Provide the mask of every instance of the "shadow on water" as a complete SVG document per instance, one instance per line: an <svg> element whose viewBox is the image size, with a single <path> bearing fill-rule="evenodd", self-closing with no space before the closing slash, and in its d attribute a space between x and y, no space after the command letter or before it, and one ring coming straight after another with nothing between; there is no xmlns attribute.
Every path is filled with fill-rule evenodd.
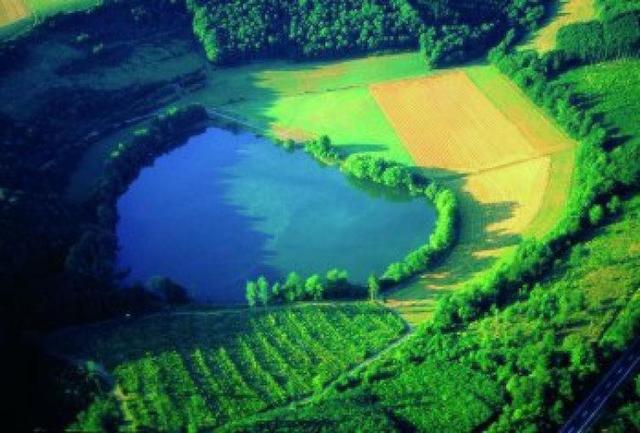
<svg viewBox="0 0 640 433"><path fill-rule="evenodd" d="M234 134L218 128L211 128L203 134L194 137L185 145L157 159L152 167L144 169L118 202L119 219L117 233L121 248L117 262L123 267L132 269L127 282L143 282L156 275L166 275L187 288L194 298L201 301L238 302L243 300L245 282L263 275L270 281L283 280L287 272L294 271L305 277L315 273L323 274L333 268L347 269L352 281L363 283L371 272L381 273L388 265L425 243L434 223L435 213L424 200L415 200L386 188L363 184L347 178L334 167L324 167L301 152L291 154L265 140L248 133ZM394 237L389 239L387 229L394 225Z"/></svg>
<svg viewBox="0 0 640 433"><path fill-rule="evenodd" d="M237 141L243 136L226 134L218 138L209 131L192 138L188 144L156 160L153 166L143 170L118 203L118 212L121 217L117 229L120 246L118 261L124 267L131 267L128 281L144 281L156 274L167 275L191 290L192 297L202 301L234 302L243 301L245 281L261 275L274 279L283 277L276 269L265 264L273 253L266 248L270 235L254 229L262 220L246 214L242 208L224 199L227 188L222 172L238 163L241 157L237 150Z"/></svg>

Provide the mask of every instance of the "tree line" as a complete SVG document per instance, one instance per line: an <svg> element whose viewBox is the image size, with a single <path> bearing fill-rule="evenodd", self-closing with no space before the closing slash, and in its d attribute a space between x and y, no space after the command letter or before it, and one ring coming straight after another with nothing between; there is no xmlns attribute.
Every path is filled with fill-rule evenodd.
<svg viewBox="0 0 640 433"><path fill-rule="evenodd" d="M115 259L117 244L114 232L117 218L116 213L117 200L135 178L143 167L151 164L158 156L171 150L185 141L208 117L206 110L200 105L192 105L182 108L171 108L151 121L148 127L135 132L133 138L128 142L119 143L107 160L104 172L96 187L91 200L95 213L95 224L87 225L78 240L70 249L66 257L65 264L68 275L76 279L78 284L111 287L116 279Z"/></svg>
<svg viewBox="0 0 640 433"><path fill-rule="evenodd" d="M640 51L640 11L633 11L609 17L605 19L573 24L561 28L558 33L556 55L561 56L564 63L591 63L637 55Z"/></svg>

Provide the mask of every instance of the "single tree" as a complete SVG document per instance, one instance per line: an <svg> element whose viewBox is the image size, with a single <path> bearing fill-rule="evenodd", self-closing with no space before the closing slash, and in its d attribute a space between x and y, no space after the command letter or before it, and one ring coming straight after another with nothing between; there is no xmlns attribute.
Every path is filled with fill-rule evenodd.
<svg viewBox="0 0 640 433"><path fill-rule="evenodd" d="M263 306L267 306L269 302L269 290L270 286L267 280L264 276L260 276L257 281L257 297L259 301Z"/></svg>
<svg viewBox="0 0 640 433"><path fill-rule="evenodd" d="M256 303L257 293L257 285L256 283L252 281L248 281L246 285L246 287L245 296L249 306L251 307L255 307Z"/></svg>
<svg viewBox="0 0 640 433"><path fill-rule="evenodd" d="M371 274L368 279L368 292L370 301L375 301L378 297L380 290L380 284L378 278L373 274Z"/></svg>
<svg viewBox="0 0 640 433"><path fill-rule="evenodd" d="M322 299L324 288L320 276L316 274L308 277L305 283L305 292L307 297L312 299L316 301Z"/></svg>

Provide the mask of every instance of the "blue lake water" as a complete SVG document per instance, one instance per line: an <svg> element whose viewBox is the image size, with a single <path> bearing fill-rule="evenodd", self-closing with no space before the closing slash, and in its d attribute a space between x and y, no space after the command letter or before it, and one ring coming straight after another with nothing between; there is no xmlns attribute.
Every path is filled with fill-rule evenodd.
<svg viewBox="0 0 640 433"><path fill-rule="evenodd" d="M371 272L381 274L389 263L403 257L408 252L425 243L434 226L435 212L426 200L410 198L371 186L358 185L335 168L321 166L302 152L291 153L275 146L269 140L246 133L238 134L212 127L202 134L191 138L185 145L157 159L153 165L144 169L118 202L119 223L116 230L119 241L118 267L129 270L128 282L143 282L154 276L167 276L186 287L193 298L205 302L228 303L243 301L245 281L264 275L272 279L284 277L288 271L295 271L304 276L324 272L335 267L348 270L351 280L363 282Z"/></svg>

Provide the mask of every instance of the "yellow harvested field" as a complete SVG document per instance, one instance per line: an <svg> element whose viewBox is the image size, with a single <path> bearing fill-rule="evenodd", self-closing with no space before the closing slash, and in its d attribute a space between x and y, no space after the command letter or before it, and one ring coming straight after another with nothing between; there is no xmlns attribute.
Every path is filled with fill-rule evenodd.
<svg viewBox="0 0 640 433"><path fill-rule="evenodd" d="M575 149L569 148L550 156L549 174L540 209L535 218L529 225L523 233L527 236L533 236L539 238L544 237L548 232L552 230L564 213L564 209L570 193L573 171L575 160Z"/></svg>
<svg viewBox="0 0 640 433"><path fill-rule="evenodd" d="M23 0L2 0L0 3L0 27L12 23L28 16L29 12L27 7Z"/></svg>
<svg viewBox="0 0 640 433"><path fill-rule="evenodd" d="M562 150L573 147L573 141L551 121L544 111L533 103L509 78L502 74L493 66L474 66L465 69L465 73L474 84L507 119L516 126L522 135L537 152L538 156L553 154Z"/></svg>
<svg viewBox="0 0 640 433"><path fill-rule="evenodd" d="M499 260L507 258L524 236L544 236L555 225L561 214L570 189L574 157L574 142L567 137L510 82L491 67L472 67L422 79L407 80L373 86L371 90L418 165L425 167L428 176L437 177L454 191L460 200L460 234L458 244L444 263L436 269L390 295L387 301L411 323L419 323L430 316L440 295L458 288L483 275Z"/></svg>
<svg viewBox="0 0 640 433"><path fill-rule="evenodd" d="M461 224L460 238L473 245L472 258L497 257L504 248L512 244L512 238L523 233L533 221L542 205L543 198L549 177L550 157L543 157L463 178L450 182L451 186L462 193L463 214L476 216Z"/></svg>
<svg viewBox="0 0 640 433"><path fill-rule="evenodd" d="M556 37L560 28L573 23L588 21L594 18L596 15L594 0L562 0L556 15L548 24L537 31L530 42L521 47L527 49L535 49L540 53L544 53L550 51L555 48L556 42Z"/></svg>
<svg viewBox="0 0 640 433"><path fill-rule="evenodd" d="M445 174L458 174L475 173L527 160L544 155L548 150L545 145L537 148L538 143L528 140L524 133L479 90L464 71L459 70L425 78L399 81L371 86L371 91L404 143L417 165L440 170Z"/></svg>

